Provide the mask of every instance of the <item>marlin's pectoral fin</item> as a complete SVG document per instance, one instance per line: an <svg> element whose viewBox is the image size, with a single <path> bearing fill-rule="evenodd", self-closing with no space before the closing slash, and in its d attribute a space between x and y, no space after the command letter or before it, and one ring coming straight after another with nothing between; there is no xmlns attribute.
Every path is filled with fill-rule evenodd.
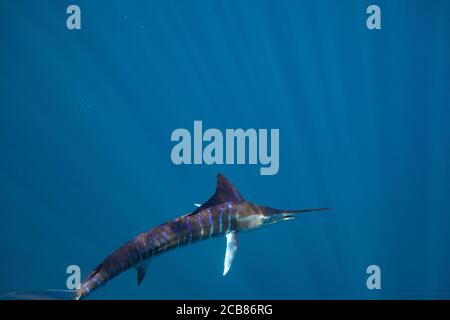
<svg viewBox="0 0 450 320"><path fill-rule="evenodd" d="M138 286L140 285L146 274L148 269L149 263L148 261L141 264L136 268L137 270L137 282Z"/></svg>
<svg viewBox="0 0 450 320"><path fill-rule="evenodd" d="M223 276L225 276L228 272L230 268L235 255L238 247L238 239L237 232L230 232L226 234L227 244L225 257L224 264L224 269Z"/></svg>

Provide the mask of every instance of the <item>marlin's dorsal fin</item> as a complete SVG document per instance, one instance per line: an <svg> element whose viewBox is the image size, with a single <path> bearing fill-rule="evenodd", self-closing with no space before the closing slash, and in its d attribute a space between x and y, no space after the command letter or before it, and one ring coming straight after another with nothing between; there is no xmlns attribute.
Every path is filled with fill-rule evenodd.
<svg viewBox="0 0 450 320"><path fill-rule="evenodd" d="M240 202L245 200L240 194L238 190L220 173L217 176L217 180L216 191L214 195L206 202L204 203L191 214L194 214L205 209L222 203L231 202Z"/></svg>

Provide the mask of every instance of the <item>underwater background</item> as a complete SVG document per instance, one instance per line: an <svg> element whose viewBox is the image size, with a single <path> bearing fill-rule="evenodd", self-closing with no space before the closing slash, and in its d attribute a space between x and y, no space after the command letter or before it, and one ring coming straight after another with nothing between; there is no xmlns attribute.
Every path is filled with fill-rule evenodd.
<svg viewBox="0 0 450 320"><path fill-rule="evenodd" d="M226 239L218 238L175 250L152 261L147 277L138 288L134 270L124 273L88 297L94 299L363 299L450 298L450 87L450 1L350 1L253 0L45 1L0 1L0 290L66 289L67 265L80 265L83 279L102 259L137 234L194 209L193 203L205 202L214 191L216 174L221 171L249 201L278 208L334 207L331 212L303 215L298 219L240 235L238 253L226 278L222 276ZM261 176L258 165L174 165L171 160L171 132L177 128L193 129L193 120L203 120L203 128L280 128L280 168L277 175ZM81 6L82 30L66 29L66 7L72 3ZM366 8L373 3L381 7L382 30L368 30ZM381 290L368 290L366 268L373 263L381 267Z"/></svg>

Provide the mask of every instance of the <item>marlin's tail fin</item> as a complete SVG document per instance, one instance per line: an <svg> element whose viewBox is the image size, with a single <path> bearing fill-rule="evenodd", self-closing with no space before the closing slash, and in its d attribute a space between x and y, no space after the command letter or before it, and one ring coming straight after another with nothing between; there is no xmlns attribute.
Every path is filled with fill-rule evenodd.
<svg viewBox="0 0 450 320"><path fill-rule="evenodd" d="M0 300L77 300L81 297L77 294L77 290L70 290L48 289L43 290L18 291L3 292L0 296Z"/></svg>

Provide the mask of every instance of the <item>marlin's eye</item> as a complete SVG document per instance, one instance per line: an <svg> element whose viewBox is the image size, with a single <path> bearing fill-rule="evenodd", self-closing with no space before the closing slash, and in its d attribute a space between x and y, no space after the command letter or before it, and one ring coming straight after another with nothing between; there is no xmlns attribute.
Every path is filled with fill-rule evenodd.
<svg viewBox="0 0 450 320"><path fill-rule="evenodd" d="M272 217L270 216L264 216L263 218L263 222L266 223L270 223L272 219Z"/></svg>

